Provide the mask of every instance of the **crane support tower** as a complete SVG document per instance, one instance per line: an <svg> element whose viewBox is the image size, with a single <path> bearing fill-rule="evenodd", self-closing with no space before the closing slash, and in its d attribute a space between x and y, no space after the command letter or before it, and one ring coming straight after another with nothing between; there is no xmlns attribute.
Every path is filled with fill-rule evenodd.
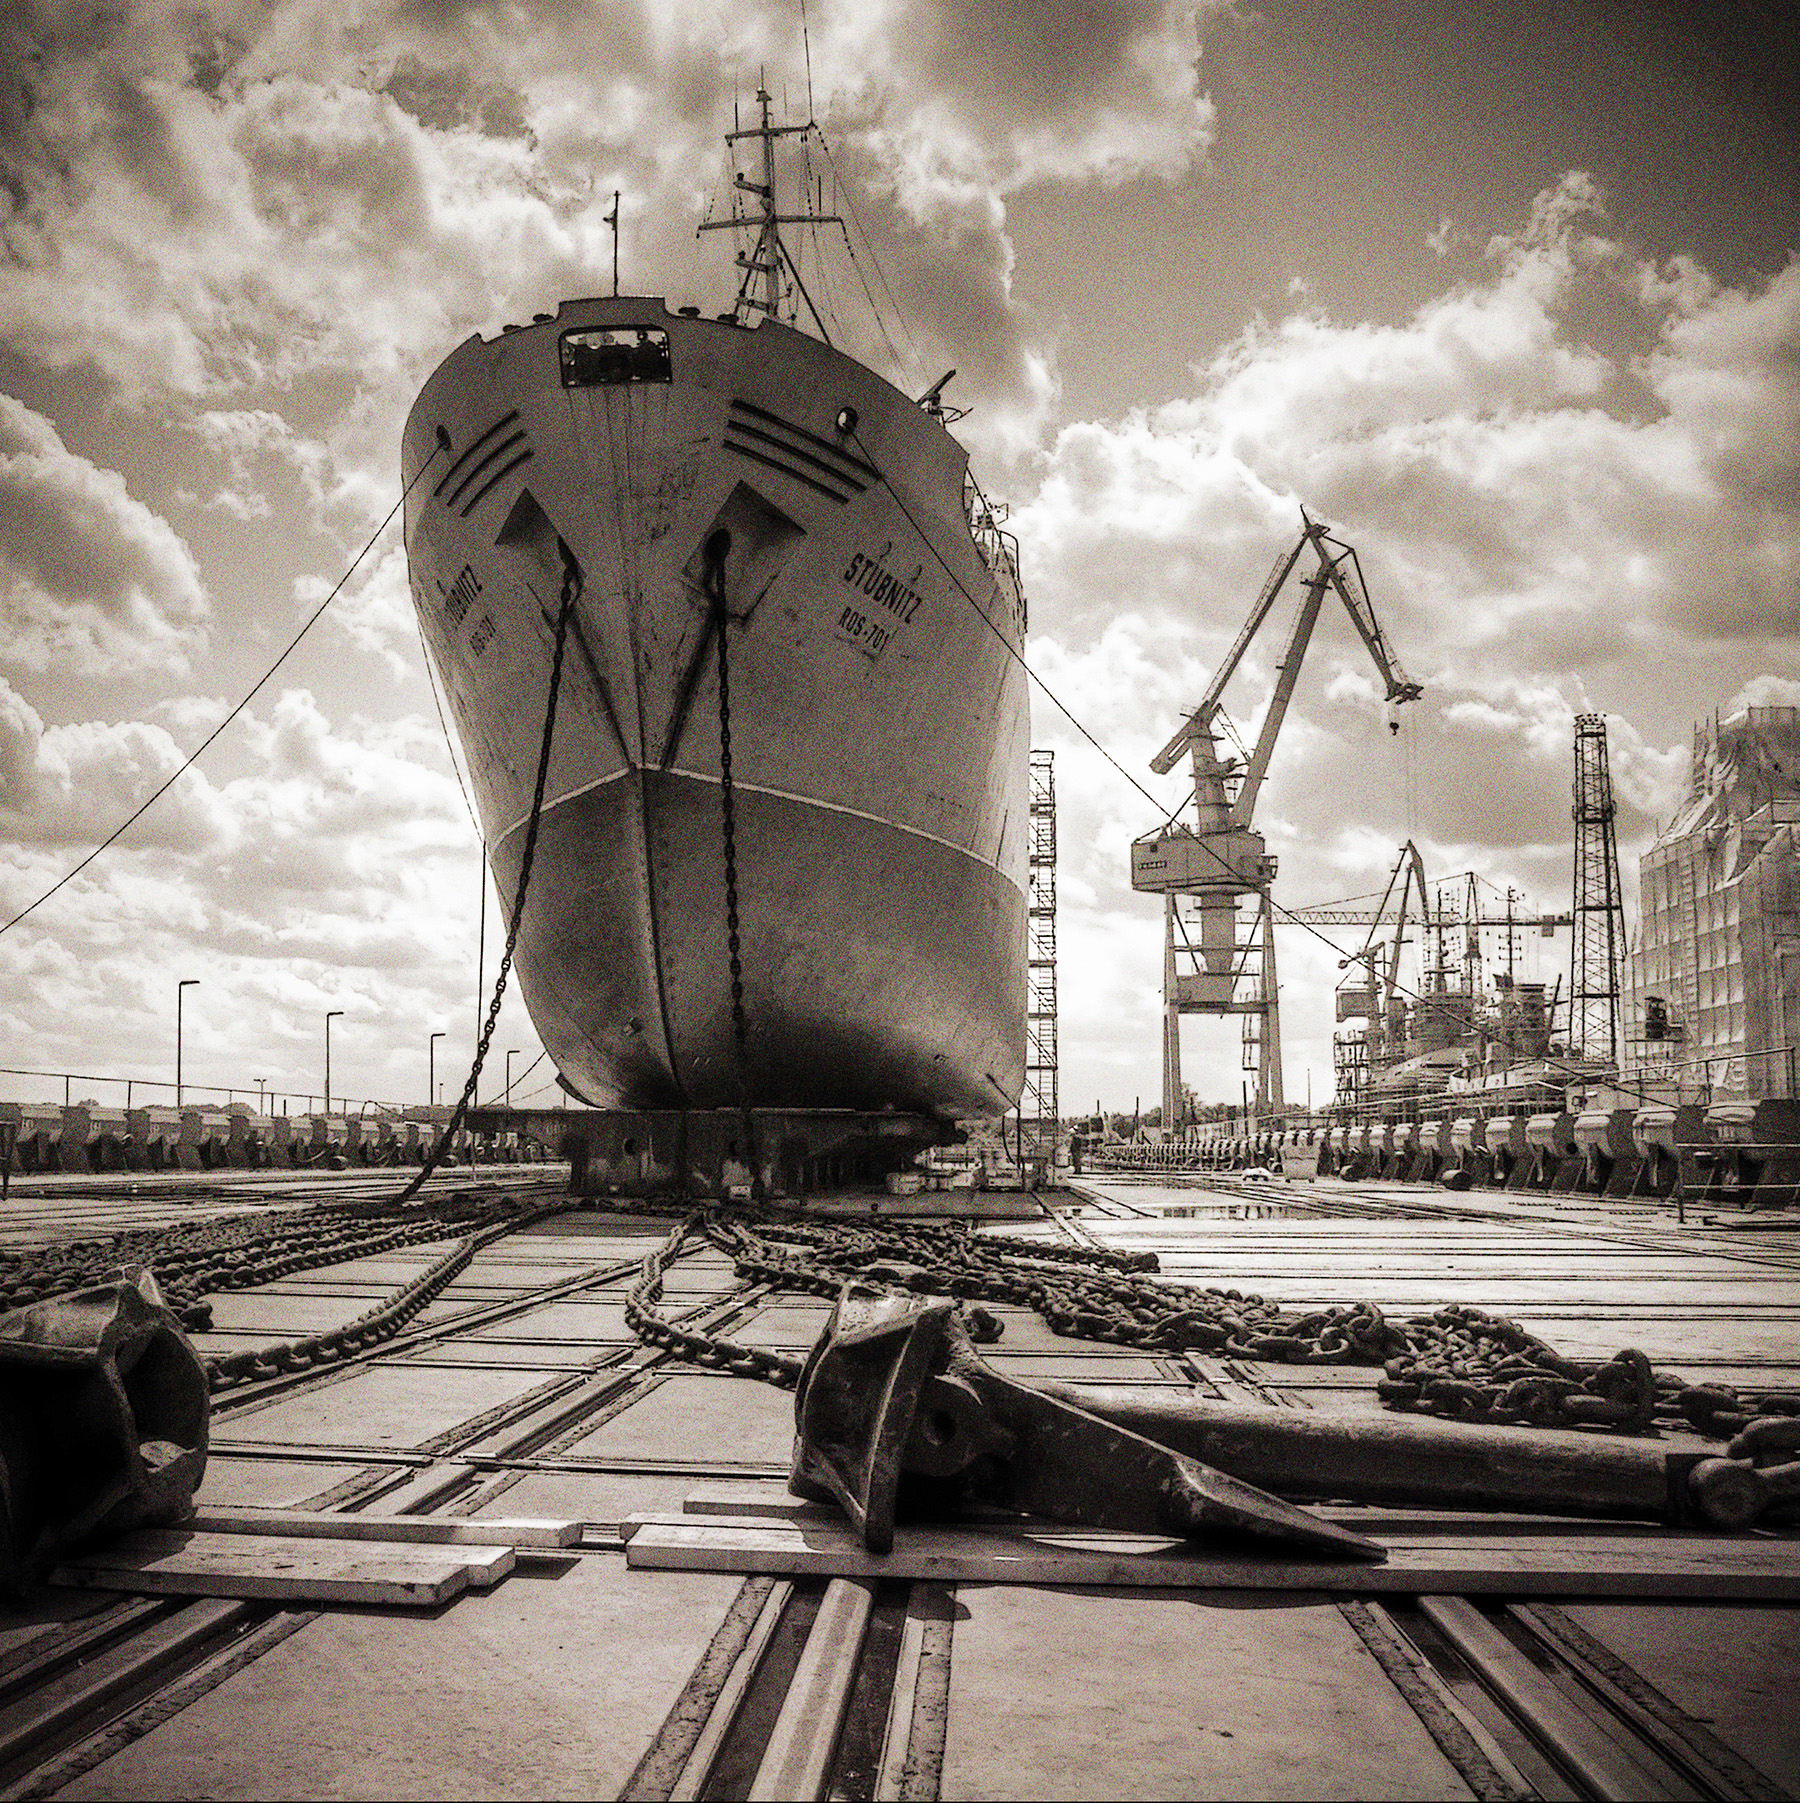
<svg viewBox="0 0 1800 1803"><path fill-rule="evenodd" d="M1250 822L1321 606L1328 591L1338 594L1385 683L1387 701L1396 705L1418 698L1422 689L1404 675L1375 619L1355 551L1302 511L1303 530L1295 544L1278 557L1243 627L1197 707L1150 765L1158 775L1171 771L1185 754L1191 759L1195 818L1191 826L1176 816L1132 845L1132 887L1165 896L1163 1119L1169 1127L1179 1123L1181 1103L1179 1020L1183 1013L1244 1016L1245 1069L1256 1072L1256 1109L1264 1115L1283 1107L1279 1005L1270 889L1278 867ZM1310 548L1317 566L1308 574L1255 747L1241 761L1220 756L1219 732L1237 737L1222 709L1223 693L1290 574ZM1239 921L1247 897L1255 909L1253 919Z"/></svg>
<svg viewBox="0 0 1800 1803"><path fill-rule="evenodd" d="M1623 910L1605 716L1587 712L1576 716L1572 818L1574 822L1573 933L1571 981L1570 1049L1580 1057L1617 1067L1620 997L1620 959L1624 941Z"/></svg>
<svg viewBox="0 0 1800 1803"><path fill-rule="evenodd" d="M1059 1127L1056 938L1056 876L1057 844L1054 751L1034 748L1030 753L1027 1055L1024 1087L1019 1106L1019 1143L1024 1160L1042 1160L1046 1177L1053 1171Z"/></svg>

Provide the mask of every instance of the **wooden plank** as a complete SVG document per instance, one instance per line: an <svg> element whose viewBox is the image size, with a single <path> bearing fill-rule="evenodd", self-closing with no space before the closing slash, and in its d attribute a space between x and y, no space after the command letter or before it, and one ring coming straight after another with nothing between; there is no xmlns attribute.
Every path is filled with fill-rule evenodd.
<svg viewBox="0 0 1800 1803"><path fill-rule="evenodd" d="M841 1520L841 1513L834 1505L812 1502L794 1495L780 1482L728 1481L699 1485L683 1499L683 1514L702 1517L725 1516L742 1519L765 1517L782 1520Z"/></svg>
<svg viewBox="0 0 1800 1803"><path fill-rule="evenodd" d="M511 1546L516 1549L558 1550L579 1545L583 1524L579 1521L541 1518L449 1517L367 1512L348 1513L229 1507L199 1510L184 1526L192 1532L447 1545Z"/></svg>
<svg viewBox="0 0 1800 1803"><path fill-rule="evenodd" d="M1382 1565L1299 1560L1236 1549L1207 1551L1186 1543L1148 1537L1010 1532L967 1528L900 1528L890 1555L871 1557L847 1524L640 1516L626 1548L633 1567L1004 1584L1301 1590L1356 1594L1449 1592L1583 1596L1684 1597L1800 1601L1800 1544L1767 1540L1675 1535L1653 1538L1609 1533L1506 1538L1395 1534L1387 1539L1389 1559Z"/></svg>
<svg viewBox="0 0 1800 1803"><path fill-rule="evenodd" d="M1308 1505L1311 1512L1356 1531L1379 1537L1389 1533L1448 1535L1468 1539L1500 1535L1591 1534L1596 1531L1596 1519L1541 1514L1386 1508L1377 1505ZM684 1516L798 1521L840 1521L844 1518L836 1506L799 1499L777 1482L727 1481L696 1486L683 1501ZM994 1527L1018 1528L1023 1518L997 1510L985 1515L972 1510L959 1525L988 1529ZM1610 1535L1661 1538L1667 1530L1650 1523L1606 1522L1603 1530ZM1042 1522L1033 1532L1075 1532ZM632 1519L636 1524L665 1517L646 1515Z"/></svg>
<svg viewBox="0 0 1800 1803"><path fill-rule="evenodd" d="M68 1560L51 1571L50 1583L71 1588L99 1588L124 1592L246 1598L282 1602L330 1602L431 1608L472 1586L486 1588L511 1571L516 1558L510 1547L422 1549L365 1542L192 1534L168 1530L139 1530L108 1546Z"/></svg>

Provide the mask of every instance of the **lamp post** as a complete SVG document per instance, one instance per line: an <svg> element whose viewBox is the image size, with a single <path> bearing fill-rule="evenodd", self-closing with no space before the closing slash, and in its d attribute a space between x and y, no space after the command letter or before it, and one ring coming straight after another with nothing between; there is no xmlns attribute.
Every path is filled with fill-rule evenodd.
<svg viewBox="0 0 1800 1803"><path fill-rule="evenodd" d="M506 1052L505 1100L504 1105L510 1108L511 1063L512 1059L517 1053L517 1048L509 1048Z"/></svg>
<svg viewBox="0 0 1800 1803"><path fill-rule="evenodd" d="M439 1038L448 1036L444 1031L431 1033L428 1040L428 1112L434 1107L437 1093L435 1078L435 1041Z"/></svg>
<svg viewBox="0 0 1800 1803"><path fill-rule="evenodd" d="M331 1010L325 1014L325 1052L323 1112L327 1117L330 1113L330 1024L332 1019L342 1016L344 1010Z"/></svg>
<svg viewBox="0 0 1800 1803"><path fill-rule="evenodd" d="M184 991L186 987L199 985L199 979L183 979L178 981L177 990L176 1082L176 1107L180 1108L182 1101L182 1032Z"/></svg>
<svg viewBox="0 0 1800 1803"><path fill-rule="evenodd" d="M258 1109L259 1116L265 1112L264 1101L264 1090L268 1079L260 1077L256 1079L259 1092Z"/></svg>

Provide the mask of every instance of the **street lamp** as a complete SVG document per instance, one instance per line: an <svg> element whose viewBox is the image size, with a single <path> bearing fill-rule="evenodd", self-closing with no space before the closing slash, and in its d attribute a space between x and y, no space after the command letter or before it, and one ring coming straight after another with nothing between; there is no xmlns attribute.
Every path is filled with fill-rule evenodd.
<svg viewBox="0 0 1800 1803"><path fill-rule="evenodd" d="M444 1031L431 1033L428 1040L428 1113L435 1103L436 1096L435 1071L435 1039L448 1036Z"/></svg>
<svg viewBox="0 0 1800 1803"><path fill-rule="evenodd" d="M517 1048L509 1048L506 1052L505 1105L510 1108L511 1063L512 1059L517 1053Z"/></svg>
<svg viewBox="0 0 1800 1803"><path fill-rule="evenodd" d="M325 1014L325 1052L323 1114L330 1116L330 1024L333 1018L341 1017L344 1010L331 1010Z"/></svg>
<svg viewBox="0 0 1800 1803"><path fill-rule="evenodd" d="M264 1091L267 1079L260 1077L256 1079L259 1091L258 1110L259 1116L264 1113Z"/></svg>
<svg viewBox="0 0 1800 1803"><path fill-rule="evenodd" d="M187 986L199 986L200 979L183 979L178 981L177 992L176 1082L176 1107L180 1108L182 1100L182 1044L183 992Z"/></svg>

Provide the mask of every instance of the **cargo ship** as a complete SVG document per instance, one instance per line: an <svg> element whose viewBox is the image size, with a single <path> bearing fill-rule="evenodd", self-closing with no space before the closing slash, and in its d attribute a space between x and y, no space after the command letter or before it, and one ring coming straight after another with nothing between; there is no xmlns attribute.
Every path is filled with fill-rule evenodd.
<svg viewBox="0 0 1800 1803"><path fill-rule="evenodd" d="M455 349L422 389L405 429L406 541L412 596L461 741L497 891L511 909L528 834L563 597L572 597L535 861L514 957L529 1014L569 1094L596 1108L898 1109L950 1120L1005 1111L1024 1071L1029 719L1017 546L971 476L937 386L917 400L789 317L788 293L802 291L779 228L804 217L777 205L774 125L763 93L759 125L730 135L761 153L763 181L735 184L754 206L733 221L753 239L736 305L712 317L641 295L581 299ZM732 857L726 851L723 747L729 746ZM737 947L728 926L727 874L736 880Z"/></svg>

